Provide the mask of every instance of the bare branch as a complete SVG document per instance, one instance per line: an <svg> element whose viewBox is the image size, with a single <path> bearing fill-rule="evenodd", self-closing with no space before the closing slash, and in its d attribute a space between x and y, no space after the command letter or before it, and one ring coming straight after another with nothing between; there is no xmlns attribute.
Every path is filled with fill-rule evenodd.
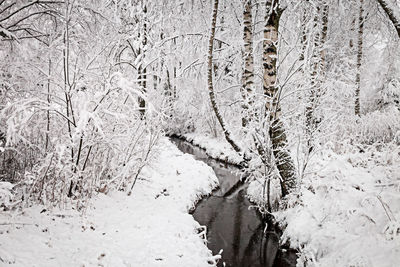
<svg viewBox="0 0 400 267"><path fill-rule="evenodd" d="M16 14L29 7L33 5L38 3L39 1L40 0L35 0L37 1L34 1L23 6L13 12L4 18L2 19L0 19L0 22L2 22L10 18ZM14 3L10 5L10 6L14 4ZM8 6L7 8L9 8Z"/></svg>
<svg viewBox="0 0 400 267"><path fill-rule="evenodd" d="M16 4L16 2L15 2L11 4L2 10L1 9L0 14L4 13L4 12Z"/></svg>
<svg viewBox="0 0 400 267"><path fill-rule="evenodd" d="M22 18L16 22L6 28L9 29L12 27L15 27L16 26L23 21L31 17L36 15L43 14L51 15L51 10L47 10L45 11L35 12L28 15Z"/></svg>

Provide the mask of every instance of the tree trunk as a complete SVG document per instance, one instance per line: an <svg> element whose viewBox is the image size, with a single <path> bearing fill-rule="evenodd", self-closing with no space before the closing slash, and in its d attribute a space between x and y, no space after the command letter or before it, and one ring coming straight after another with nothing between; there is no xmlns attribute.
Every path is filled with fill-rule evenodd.
<svg viewBox="0 0 400 267"><path fill-rule="evenodd" d="M177 95L176 89L177 79L177 70L176 66L174 66L173 73L174 78L173 93L172 92L173 99L176 99Z"/></svg>
<svg viewBox="0 0 400 267"><path fill-rule="evenodd" d="M324 77L325 76L326 66L326 50L325 46L327 38L328 28L329 7L329 5L325 3L322 10L322 21L321 40L321 46L320 50L321 64L321 73Z"/></svg>
<svg viewBox="0 0 400 267"><path fill-rule="evenodd" d="M355 18L354 18L351 23L350 32L349 46L351 50L351 54L353 53L354 41L355 24Z"/></svg>
<svg viewBox="0 0 400 267"><path fill-rule="evenodd" d="M328 14L329 8L326 2L322 8L317 3L315 14L313 28L314 32L313 49L311 64L312 71L311 72L311 80L310 78L311 85L309 101L306 108L306 122L307 144L309 153L313 150L313 135L317 128L319 122L315 116L315 110L323 93L321 86L322 86L325 74L326 56L326 52L325 45L327 37L328 23Z"/></svg>
<svg viewBox="0 0 400 267"><path fill-rule="evenodd" d="M214 0L214 4L212 14L212 19L210 32L208 52L208 68L207 72L208 84L209 94L212 107L219 123L224 133L226 141L233 147L236 152L241 153L242 150L236 143L232 138L229 130L227 130L224 120L221 114L217 105L213 85L213 51L215 35L216 24L218 9L219 0Z"/></svg>
<svg viewBox="0 0 400 267"><path fill-rule="evenodd" d="M69 22L70 24L69 17L69 10L70 6L69 1L65 1L65 28L63 36L63 42L64 46L63 51L63 63L64 85L64 89L66 108L66 117L70 118L70 102L71 100L70 95L70 91L71 85L70 87L69 66ZM71 123L69 119L67 121L68 132L72 144L72 135ZM73 145L71 145L71 160L73 163L74 157L74 150Z"/></svg>
<svg viewBox="0 0 400 267"><path fill-rule="evenodd" d="M48 64L49 62L47 85L47 100L49 107L50 105L50 85L51 79L50 81L51 73L51 66L52 68L51 61L51 54L49 55ZM47 117L46 136L45 149L47 152L49 144L50 122L50 112L48 109L47 113Z"/></svg>
<svg viewBox="0 0 400 267"><path fill-rule="evenodd" d="M362 52L363 46L363 30L364 26L363 7L363 0L360 0L359 15L358 23L359 27L358 31L357 56L357 66L356 81L355 102L355 115L360 116L360 96L361 74L361 70L363 51Z"/></svg>
<svg viewBox="0 0 400 267"><path fill-rule="evenodd" d="M142 61L139 68L138 67L139 81L139 86L140 86L143 93L144 94L146 94L147 88L147 71L146 67L142 68L144 64L144 55L147 49L146 50L147 42L147 8L145 5L143 8L144 17L143 30L143 42L142 40L143 52ZM139 106L140 118L143 119L145 118L146 104L145 98L139 97L138 102L139 102Z"/></svg>
<svg viewBox="0 0 400 267"><path fill-rule="evenodd" d="M244 42L243 61L242 82L242 86L241 91L243 99L243 103L242 108L243 108L242 121L242 126L246 127L248 123L251 119L250 108L253 103L252 98L254 78L254 70L253 47L253 42L252 19L252 0L245 0L244 6L243 19L244 26L243 37Z"/></svg>
<svg viewBox="0 0 400 267"><path fill-rule="evenodd" d="M318 91L320 88L319 75L320 57L320 49L321 44L319 24L320 7L317 2L313 24L313 35L314 33L313 42L313 49L311 61L310 86L309 98L307 103L305 115L306 115L306 131L308 151L311 152L313 148L313 143L312 138L315 128L316 121L315 123L314 112L316 106Z"/></svg>
<svg viewBox="0 0 400 267"><path fill-rule="evenodd" d="M299 61L302 63L303 63L305 59L305 55L307 46L307 13L305 7L303 11L304 12L301 19L301 49L299 57ZM304 69L304 68L305 67L301 68Z"/></svg>
<svg viewBox="0 0 400 267"><path fill-rule="evenodd" d="M291 192L295 189L296 185L295 167L287 147L287 139L283 123L280 118L281 109L279 102L279 90L276 85L277 73L277 49L276 44L278 40L278 32L280 13L277 0L268 0L266 4L266 13L264 33L263 50L263 86L266 99L266 110L269 115L266 119L270 121L269 135L271 140L274 158L275 158L276 165L281 177L281 183L282 195L284 196Z"/></svg>
<svg viewBox="0 0 400 267"><path fill-rule="evenodd" d="M166 79L165 90L165 94L167 99L167 103L169 116L171 119L173 116L173 112L172 114L173 106L173 92L171 84L170 76L169 71L169 70L167 67L166 74Z"/></svg>
<svg viewBox="0 0 400 267"><path fill-rule="evenodd" d="M387 15L394 26L397 32L398 37L400 37L400 18L397 18L394 13L391 6L388 5L388 0L377 0L379 4Z"/></svg>

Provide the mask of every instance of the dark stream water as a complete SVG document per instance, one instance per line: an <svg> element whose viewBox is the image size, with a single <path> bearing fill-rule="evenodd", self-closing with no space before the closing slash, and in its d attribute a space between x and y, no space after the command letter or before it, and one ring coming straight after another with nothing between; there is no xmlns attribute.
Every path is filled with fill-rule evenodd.
<svg viewBox="0 0 400 267"><path fill-rule="evenodd" d="M211 158L206 155L205 151L199 148L177 138L171 138L171 140L182 152L194 155L195 159L200 160L212 167L218 178L221 186L209 196L200 201L193 213L194 218L202 225L207 226L207 233L208 247L214 254L218 254L222 248L222 258L217 266L247 267L292 266L296 266L296 253L292 250L285 250L279 248L280 229L270 223L266 229L266 223L259 212L253 208L248 208L252 205L246 197L247 185L243 185L234 190L231 189L239 181L240 177L238 168L232 165L222 163Z"/></svg>

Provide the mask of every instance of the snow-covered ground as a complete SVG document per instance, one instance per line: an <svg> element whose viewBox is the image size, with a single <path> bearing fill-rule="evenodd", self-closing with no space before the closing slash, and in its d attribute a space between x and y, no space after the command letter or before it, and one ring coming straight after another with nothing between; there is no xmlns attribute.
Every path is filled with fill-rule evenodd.
<svg viewBox="0 0 400 267"><path fill-rule="evenodd" d="M400 262L400 147L395 144L365 146L361 152L359 148L349 146L346 151L336 153L327 146L318 154L314 156L308 168L308 172L300 184L300 192L289 199L289 208L284 211L274 212L275 217L285 228L282 242L289 241L292 247L299 249L299 255L298 266L365 266L383 266L398 267ZM231 155L231 149L225 149L225 143L218 144L217 140L210 141L211 137L203 137L193 134L185 137L197 145L204 148L212 155ZM259 200L260 195L250 195L261 192L260 183L255 181L249 187L248 192L250 199Z"/></svg>
<svg viewBox="0 0 400 267"><path fill-rule="evenodd" d="M229 143L224 140L220 140L209 136L196 134L197 133L187 133L179 135L179 136L189 142L205 150L207 154L211 157L215 159L221 160L233 164L240 164L244 159L236 152L232 148Z"/></svg>
<svg viewBox="0 0 400 267"><path fill-rule="evenodd" d="M181 153L176 147L167 140L161 140L159 156L151 165L145 168L131 195L127 196L125 192L110 192L106 194L100 194L93 199L90 206L83 215L72 208L47 210L41 206L35 206L18 211L0 212L0 265L23 266L169 266L213 266L218 255L214 257L206 246L203 236L204 231L188 212L202 195L209 194L218 182L213 170L204 163L197 161L190 155Z"/></svg>
<svg viewBox="0 0 400 267"><path fill-rule="evenodd" d="M301 256L298 262L301 267L304 261L309 266L388 266L392 267L399 266L400 258L400 148L395 144L380 148L372 147L366 148L364 152L352 151L339 155L329 150L325 150L319 155L311 168L313 172L306 176L302 182L300 192L289 199L289 204L300 204L286 210L275 213L277 219L286 226L283 238L289 240L292 247L300 248Z"/></svg>

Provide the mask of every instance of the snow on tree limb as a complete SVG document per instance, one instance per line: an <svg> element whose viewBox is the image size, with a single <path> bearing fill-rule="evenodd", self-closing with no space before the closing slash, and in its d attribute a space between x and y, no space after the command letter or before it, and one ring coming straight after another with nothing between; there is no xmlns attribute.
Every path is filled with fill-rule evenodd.
<svg viewBox="0 0 400 267"><path fill-rule="evenodd" d="M377 0L377 1L389 18L396 30L398 35L399 38L400 36L400 24L399 13L400 13L397 6L389 1L390 0Z"/></svg>

